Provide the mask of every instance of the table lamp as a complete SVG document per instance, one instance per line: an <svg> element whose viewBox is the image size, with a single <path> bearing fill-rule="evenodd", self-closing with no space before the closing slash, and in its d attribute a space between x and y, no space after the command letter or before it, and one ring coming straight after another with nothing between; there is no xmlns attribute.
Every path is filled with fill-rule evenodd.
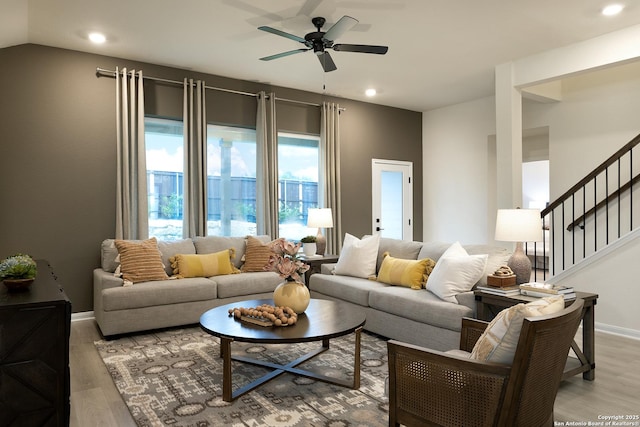
<svg viewBox="0 0 640 427"><path fill-rule="evenodd" d="M539 209L517 209L499 209L497 213L495 236L495 240L500 241L516 242L516 248L509 260L508 265L515 274L517 285L524 283L530 282L531 274L531 262L523 250L523 242L534 242L541 241L542 235L542 222Z"/></svg>
<svg viewBox="0 0 640 427"><path fill-rule="evenodd" d="M309 208L308 211L307 227L312 228L318 228L316 240L316 247L317 245L316 254L319 255L324 255L326 248L326 239L322 233L322 228L333 228L333 222L331 208Z"/></svg>

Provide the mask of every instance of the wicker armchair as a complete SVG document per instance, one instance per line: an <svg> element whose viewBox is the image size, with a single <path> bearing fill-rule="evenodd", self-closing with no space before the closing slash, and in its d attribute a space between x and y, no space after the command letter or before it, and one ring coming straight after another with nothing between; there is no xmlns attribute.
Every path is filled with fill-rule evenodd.
<svg viewBox="0 0 640 427"><path fill-rule="evenodd" d="M448 354L394 341L388 341L389 385L389 425L426 426L529 426L536 427L553 425L553 406L571 344L581 320L583 301L579 299L559 313L537 317L529 317L524 319L512 366L479 361L452 354ZM463 319L460 350L470 351L488 323L470 319Z"/></svg>

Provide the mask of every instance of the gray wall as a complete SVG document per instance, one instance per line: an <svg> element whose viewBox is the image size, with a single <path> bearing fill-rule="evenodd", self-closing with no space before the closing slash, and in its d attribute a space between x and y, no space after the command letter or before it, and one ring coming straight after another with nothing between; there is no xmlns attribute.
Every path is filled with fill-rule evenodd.
<svg viewBox="0 0 640 427"><path fill-rule="evenodd" d="M22 45L0 50L0 192L0 258L21 252L49 261L72 302L74 312L92 311L92 270L100 264L100 242L113 237L115 226L115 87L113 78L96 76L96 67L113 70L116 66L143 70L145 75L182 81L183 77L203 78L207 85L250 92L274 91L278 97L320 103L325 99L337 102L346 109L341 118L343 231L359 236L371 232L371 158L384 158L414 162L414 238L419 241L422 234L422 161L421 148L422 130L421 113L255 83L114 58L36 45ZM211 91L207 91L207 113L211 122L255 127L256 98ZM146 82L146 112L162 116L180 118L182 114L182 92L180 87ZM279 102L277 116L279 130L319 134L319 108Z"/></svg>

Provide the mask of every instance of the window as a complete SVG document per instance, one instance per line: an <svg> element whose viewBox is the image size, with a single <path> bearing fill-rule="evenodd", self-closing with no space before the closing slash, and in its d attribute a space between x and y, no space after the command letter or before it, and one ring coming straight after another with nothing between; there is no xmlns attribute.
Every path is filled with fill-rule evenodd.
<svg viewBox="0 0 640 427"><path fill-rule="evenodd" d="M183 198L183 161L184 155L183 132L183 125L181 121L146 117L145 122L145 134L148 198L148 204L149 236L158 238L160 240L174 240L182 238Z"/></svg>
<svg viewBox="0 0 640 427"><path fill-rule="evenodd" d="M255 235L257 231L256 204L256 180L263 177L256 177L257 153L255 129L209 124L207 128L207 235L232 236ZM148 191L149 236L164 240L183 239L184 163L184 146L182 121L148 117L145 120L145 133ZM306 227L308 209L318 207L319 149L319 137L287 133L278 133L279 215L279 235L292 240L298 240L309 234L315 235L317 230Z"/></svg>
<svg viewBox="0 0 640 427"><path fill-rule="evenodd" d="M292 240L298 240L307 235L317 233L317 229L310 229L306 228L308 208L318 208L319 198L318 184L319 180L319 137L299 134L285 133L278 133L279 217L279 236Z"/></svg>
<svg viewBox="0 0 640 427"><path fill-rule="evenodd" d="M255 130L236 127L208 125L207 130L207 188L208 206L207 235L234 236L255 235L257 230L256 225L256 134Z"/></svg>

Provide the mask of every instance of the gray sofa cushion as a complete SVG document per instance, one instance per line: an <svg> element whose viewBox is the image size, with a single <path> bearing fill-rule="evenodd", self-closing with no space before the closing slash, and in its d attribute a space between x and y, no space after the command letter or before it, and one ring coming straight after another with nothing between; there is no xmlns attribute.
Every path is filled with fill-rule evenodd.
<svg viewBox="0 0 640 427"><path fill-rule="evenodd" d="M196 250L193 241L190 239L182 239L184 240L170 241L158 241L158 247L161 253L161 257L166 271L169 276L173 276L173 270L169 261L169 258L179 254L195 254Z"/></svg>
<svg viewBox="0 0 640 427"><path fill-rule="evenodd" d="M102 290L103 308L106 311L124 310L145 307L217 299L216 283L206 278L185 278L187 279L142 282L128 287L115 287Z"/></svg>
<svg viewBox="0 0 640 427"><path fill-rule="evenodd" d="M409 288L394 286L385 286L387 287L373 289L369 294L369 306L372 308L424 323L456 331L461 331L461 318L473 316L473 310L468 307L443 301L427 290L413 290Z"/></svg>
<svg viewBox="0 0 640 427"><path fill-rule="evenodd" d="M217 298L227 298L239 296L250 295L266 292L272 292L278 284L284 280L277 274L273 272L253 272L249 273L245 273L217 276L209 278L217 283Z"/></svg>
<svg viewBox="0 0 640 427"><path fill-rule="evenodd" d="M329 275L321 274L315 274L311 276L309 287L312 290L331 297L337 298L366 307L368 306L369 294L373 289L386 287L387 285L371 280L348 276Z"/></svg>
<svg viewBox="0 0 640 427"><path fill-rule="evenodd" d="M422 242L410 241L404 241L396 239L384 238L380 239L376 268L376 272L378 272L382 263L384 256L383 256L385 252L389 252L389 255L395 258L408 259L413 260L417 259L419 253L422 246Z"/></svg>
<svg viewBox="0 0 640 427"><path fill-rule="evenodd" d="M437 241L432 242L424 242L421 248L417 259L421 259L428 258L432 259L437 262L437 261L448 248L450 247L452 243L443 242Z"/></svg>
<svg viewBox="0 0 640 427"><path fill-rule="evenodd" d="M118 250L115 245L115 239L105 239L101 245L101 265L102 269L110 273L115 272L119 264L116 260L116 258L118 255ZM141 240L133 240L139 242Z"/></svg>
<svg viewBox="0 0 640 427"><path fill-rule="evenodd" d="M186 239L175 241L158 241L158 247L162 255L162 260L168 275L173 274L169 261L169 257L179 254L205 254L218 252L226 249L235 248L235 256L233 260L234 265L239 269L242 264L242 258L245 252L246 246L246 237L205 236L207 237L196 237L193 239ZM106 239L102 242L101 249L101 266L104 271L114 273L119 264L115 261L118 254L118 251L114 243L114 239ZM271 241L270 236L266 235L254 236L264 243ZM139 242L141 240L130 240Z"/></svg>
<svg viewBox="0 0 640 427"><path fill-rule="evenodd" d="M240 268L243 262L242 259L245 253L246 247L246 237L205 236L207 237L195 237L193 240L197 254L205 254L218 252L226 249L235 248L235 256L232 261L237 268ZM271 241L270 236L266 235L253 236L265 243Z"/></svg>
<svg viewBox="0 0 640 427"><path fill-rule="evenodd" d="M245 251L246 245L245 237L234 237L212 236L207 236L205 237L195 237L193 240L197 254L205 254L214 253L233 248L235 251L235 256L232 260L233 264L238 268L242 265L242 257Z"/></svg>

